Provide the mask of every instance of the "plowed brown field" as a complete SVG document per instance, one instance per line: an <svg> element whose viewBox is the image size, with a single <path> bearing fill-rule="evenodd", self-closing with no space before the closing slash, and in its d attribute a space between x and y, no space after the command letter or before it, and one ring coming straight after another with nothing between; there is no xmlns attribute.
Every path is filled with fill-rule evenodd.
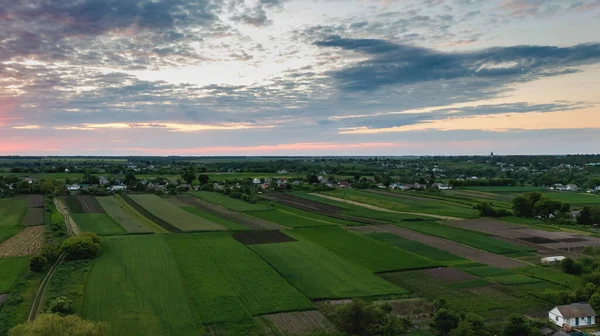
<svg viewBox="0 0 600 336"><path fill-rule="evenodd" d="M44 234L43 236L44 227L40 226L33 227L27 227L19 233L1 244L0 245L0 257L26 256L35 254L40 251L43 242Z"/></svg>

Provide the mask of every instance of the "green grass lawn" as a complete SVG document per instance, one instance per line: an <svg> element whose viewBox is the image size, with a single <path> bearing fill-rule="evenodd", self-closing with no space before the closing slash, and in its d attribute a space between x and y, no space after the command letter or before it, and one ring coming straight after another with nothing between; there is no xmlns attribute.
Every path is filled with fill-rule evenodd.
<svg viewBox="0 0 600 336"><path fill-rule="evenodd" d="M192 307L198 319L207 323L244 320L251 316L283 311L305 310L314 308L311 302L258 256L246 247L232 238L228 233L207 233L191 235L168 235L166 239L178 264Z"/></svg>
<svg viewBox="0 0 600 336"><path fill-rule="evenodd" d="M431 198L417 197L419 199L410 198L409 194L393 193L396 197L376 194L363 191L353 190L344 190L338 189L338 190L327 192L326 194L337 197L396 211L410 212L457 217L462 218L473 218L478 217L478 211L473 209L472 205L468 205L450 201Z"/></svg>
<svg viewBox="0 0 600 336"><path fill-rule="evenodd" d="M236 211L247 211L266 210L271 208L263 203L256 203L252 204L238 199L235 199L221 193L216 192L202 191L194 191L188 193L191 195L201 199L215 204L220 205L228 209Z"/></svg>
<svg viewBox="0 0 600 336"><path fill-rule="evenodd" d="M29 264L29 257L12 257L8 258L0 258L0 294L10 292L18 282L28 268Z"/></svg>
<svg viewBox="0 0 600 336"><path fill-rule="evenodd" d="M7 226L3 227L0 227L0 243L1 243L15 235L20 232L23 228L19 226Z"/></svg>
<svg viewBox="0 0 600 336"><path fill-rule="evenodd" d="M111 218L106 214L73 213L71 215L73 219L81 231L88 232L93 232L99 235L118 235L126 233L125 229L118 224Z"/></svg>
<svg viewBox="0 0 600 336"><path fill-rule="evenodd" d="M128 195L132 200L151 214L164 221L170 225L184 231L223 231L228 229L222 225L212 222L182 209L164 199L152 194L136 194L134 195Z"/></svg>
<svg viewBox="0 0 600 336"><path fill-rule="evenodd" d="M201 325L190 307L186 290L169 246L164 240L163 235L135 235L133 236L117 236L103 238L102 254L93 261L87 280L81 314L84 318L108 323L111 335L119 336L124 335L138 336L155 335L175 336L186 335L198 335Z"/></svg>
<svg viewBox="0 0 600 336"><path fill-rule="evenodd" d="M210 213L208 213L197 208L192 206L181 207L180 208L207 220L221 225L232 231L247 231L251 229L247 227L226 219Z"/></svg>
<svg viewBox="0 0 600 336"><path fill-rule="evenodd" d="M528 252L535 251L535 249L510 243L493 238L481 233L465 229L453 227L435 222L417 222L413 223L395 223L395 225L430 235L455 241L462 244L490 252L498 254L517 252Z"/></svg>
<svg viewBox="0 0 600 336"><path fill-rule="evenodd" d="M396 247L413 253L433 261L444 263L452 262L455 263L459 261L467 261L467 259L460 257L446 251L435 248L416 241L409 240L394 234L388 233L374 233L372 234L367 234L368 237L384 242L388 243Z"/></svg>
<svg viewBox="0 0 600 336"><path fill-rule="evenodd" d="M105 211L107 215L124 228L127 233L148 233L155 231L145 223L139 216L135 216L127 209L125 204L123 204L116 198L112 196L106 196L102 197L96 197L97 201Z"/></svg>
<svg viewBox="0 0 600 336"><path fill-rule="evenodd" d="M375 272L381 272L408 269L425 268L438 266L441 264L424 258L417 255L394 247L376 240L344 230L338 227L324 227L320 228L306 228L293 230L290 234L299 235L320 245L332 251L342 257L357 264L361 265Z"/></svg>
<svg viewBox="0 0 600 336"><path fill-rule="evenodd" d="M319 245L302 239L295 242L251 245L251 249L255 251L293 285L311 299L335 299L407 293L404 289L395 286L378 277L366 268L346 260Z"/></svg>

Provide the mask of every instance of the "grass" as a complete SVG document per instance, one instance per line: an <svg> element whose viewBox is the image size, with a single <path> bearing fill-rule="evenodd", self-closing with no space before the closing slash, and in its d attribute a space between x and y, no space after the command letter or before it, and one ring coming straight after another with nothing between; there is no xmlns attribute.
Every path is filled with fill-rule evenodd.
<svg viewBox="0 0 600 336"><path fill-rule="evenodd" d="M20 224L27 208L27 200L24 198L0 198L0 243L10 238L20 232L22 228Z"/></svg>
<svg viewBox="0 0 600 336"><path fill-rule="evenodd" d="M26 322L35 297L44 276L44 273L29 273L20 281L16 284L15 288L11 292L9 297L0 310L0 335L6 335L9 329L19 324Z"/></svg>
<svg viewBox="0 0 600 336"><path fill-rule="evenodd" d="M164 221L170 225L177 228L182 231L186 232L195 231L218 231L227 230L224 226L204 219L184 210L165 200L155 195L147 194L141 195L131 195L129 196L132 200L151 214Z"/></svg>
<svg viewBox="0 0 600 336"><path fill-rule="evenodd" d="M193 196L214 204L220 205L228 209L236 211L249 211L266 210L271 208L268 205L259 203L250 203L237 199L235 199L221 193L216 192L202 191L194 191L188 193Z"/></svg>
<svg viewBox="0 0 600 336"><path fill-rule="evenodd" d="M583 193L567 192L553 191L543 192L542 195L551 199L565 203L568 203L572 205L581 205L583 206L596 205L600 204L600 195L591 194Z"/></svg>
<svg viewBox="0 0 600 336"><path fill-rule="evenodd" d="M546 281L552 283L559 285L568 287L573 288L577 287L580 283L580 279L578 277L560 272L555 271L548 267L532 266L527 266L513 269L515 272Z"/></svg>
<svg viewBox="0 0 600 336"><path fill-rule="evenodd" d="M480 278L480 279L465 281L453 283L450 285L455 288L469 288L482 287L487 286L493 284L488 281L484 279Z"/></svg>
<svg viewBox="0 0 600 336"><path fill-rule="evenodd" d="M438 237L443 238L476 248L497 254L501 254L517 252L534 252L534 248L522 246L499 240L477 232L465 229L453 227L435 222L419 222L417 223L395 223L395 225L400 226L415 231Z"/></svg>
<svg viewBox="0 0 600 336"><path fill-rule="evenodd" d="M148 233L155 232L151 228L146 225L145 221L141 220L139 216L136 216L126 209L126 205L122 204L117 198L110 196L103 197L96 197L97 201L105 211L107 215L122 227L128 233Z"/></svg>
<svg viewBox="0 0 600 336"><path fill-rule="evenodd" d="M335 299L406 293L406 290L393 285L376 276L368 269L348 261L316 244L302 239L295 242L251 245L251 249L255 251L293 285L311 299Z"/></svg>
<svg viewBox="0 0 600 336"><path fill-rule="evenodd" d="M311 302L252 251L232 238L228 233L207 233L191 235L168 235L166 239L178 264L191 305L199 320L206 323L243 320L251 316L283 311L305 310L314 308Z"/></svg>
<svg viewBox="0 0 600 336"><path fill-rule="evenodd" d="M5 227L0 227L0 243L5 242L3 241L7 240L18 233L22 230L22 227L16 226L9 226Z"/></svg>
<svg viewBox="0 0 600 336"><path fill-rule="evenodd" d="M344 230L338 227L324 227L320 228L307 228L294 230L292 235L299 235L320 245L330 250L344 258L350 261L363 266L375 272L384 272L389 271L432 267L439 266L440 264L417 255L394 247L388 244L353 233Z"/></svg>
<svg viewBox="0 0 600 336"><path fill-rule="evenodd" d="M24 272L28 269L29 263L29 257L12 257L10 258L0 258L0 293L7 293L14 289L15 285L18 283Z"/></svg>
<svg viewBox="0 0 600 336"><path fill-rule="evenodd" d="M64 296L73 301L73 305L76 313L80 312L82 308L85 284L90 269L91 263L89 260L79 260L75 261L71 261L63 262L57 266L55 272L47 286L44 295L44 305L43 310L48 310L50 303L59 297Z"/></svg>
<svg viewBox="0 0 600 336"><path fill-rule="evenodd" d="M497 277L501 276L514 275L511 271L491 266L475 266L473 267L461 267L462 270L475 275L486 278L491 277Z"/></svg>
<svg viewBox="0 0 600 336"><path fill-rule="evenodd" d="M174 258L162 235L109 236L104 238L101 256L94 260L85 286L84 299L81 315L85 318L108 323L111 335L198 335L201 326L189 306L186 292Z"/></svg>
<svg viewBox="0 0 600 336"><path fill-rule="evenodd" d="M543 187L538 187L526 186L522 187L514 186L477 186L473 187L463 187L467 190L472 190L493 193L509 193L515 194L529 192L542 191L546 189Z"/></svg>
<svg viewBox="0 0 600 336"><path fill-rule="evenodd" d="M382 195L356 190L336 190L325 193L329 195L379 207L391 210L398 211L420 213L424 215L430 214L437 215L450 216L464 218L474 218L478 216L478 212L472 206L450 201L422 197L414 198L398 193L392 193L398 197Z"/></svg>
<svg viewBox="0 0 600 336"><path fill-rule="evenodd" d="M487 280L505 285L516 285L534 283L540 282L541 280L534 278L529 277L525 275L517 274L512 275L507 275L494 277L490 277L486 278Z"/></svg>
<svg viewBox="0 0 600 336"><path fill-rule="evenodd" d="M76 223L82 231L86 232L93 232L99 235L116 235L125 234L126 232L123 227L118 224L110 217L106 214L75 213L72 213L71 216Z"/></svg>
<svg viewBox="0 0 600 336"><path fill-rule="evenodd" d="M318 214L300 210L283 205L278 204L271 210L247 212L247 214L252 216L289 227L294 228L327 226L344 225L355 225L360 224L352 222L325 216Z"/></svg>
<svg viewBox="0 0 600 336"><path fill-rule="evenodd" d="M388 243L398 248L411 252L427 259L442 263L445 262L466 261L467 260L446 251L435 248L416 241L409 240L394 234L388 233L374 233L372 234L367 234L368 237L384 242Z"/></svg>
<svg viewBox="0 0 600 336"><path fill-rule="evenodd" d="M180 208L184 210L194 214L202 218L207 220L221 225L232 231L246 231L251 229L247 227L221 217L208 213L197 208L192 206L186 206Z"/></svg>
<svg viewBox="0 0 600 336"><path fill-rule="evenodd" d="M123 211L130 215L133 218L137 219L138 221L142 222L155 233L167 233L168 231L164 228L151 220L139 212L126 201L119 195L115 195L115 199L120 205Z"/></svg>

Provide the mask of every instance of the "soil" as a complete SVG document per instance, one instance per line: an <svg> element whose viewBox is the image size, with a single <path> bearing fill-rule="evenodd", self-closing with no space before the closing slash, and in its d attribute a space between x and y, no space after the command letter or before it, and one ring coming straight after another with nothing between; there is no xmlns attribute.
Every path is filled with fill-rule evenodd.
<svg viewBox="0 0 600 336"><path fill-rule="evenodd" d="M312 333L329 333L337 331L335 327L321 312L314 310L315 311L294 312L282 313L266 315L261 317L270 322L281 334L290 335L306 335Z"/></svg>
<svg viewBox="0 0 600 336"><path fill-rule="evenodd" d="M378 225L380 226L362 227L352 227L347 230L363 232L385 232L394 234L404 238L420 242L427 245L443 250L447 251L458 256L471 260L500 268L516 268L525 266L527 265L519 261L485 251L462 245L456 242L420 233L391 225Z"/></svg>
<svg viewBox="0 0 600 336"><path fill-rule="evenodd" d="M44 207L44 199L43 195L39 195L35 194L36 195L29 195L28 198L28 207L31 208L40 208Z"/></svg>
<svg viewBox="0 0 600 336"><path fill-rule="evenodd" d="M34 226L32 227L27 227L21 231L21 232L0 244L0 257L8 257L25 256L37 254L41 249L44 237L44 227L40 226Z"/></svg>
<svg viewBox="0 0 600 336"><path fill-rule="evenodd" d="M80 195L82 196L77 196L77 198L81 204L86 214L87 213L91 213L100 214L105 213L104 209L103 209L94 196L88 195Z"/></svg>
<svg viewBox="0 0 600 336"><path fill-rule="evenodd" d="M452 268L443 268L442 267L438 268L428 269L421 272L431 277L448 283L453 283L458 282L469 281L478 279L478 277L458 269Z"/></svg>
<svg viewBox="0 0 600 336"><path fill-rule="evenodd" d="M250 231L234 233L232 235L234 239L245 245L261 244L272 243L278 243L293 242L297 240L288 236L277 230L272 231Z"/></svg>
<svg viewBox="0 0 600 336"><path fill-rule="evenodd" d="M542 237L538 237L532 236L534 237L522 237L518 239L533 243L538 244L556 243L557 241Z"/></svg>
<svg viewBox="0 0 600 336"><path fill-rule="evenodd" d="M43 208L27 208L24 216L21 221L21 224L25 226L33 226L44 225L44 218L45 214Z"/></svg>
<svg viewBox="0 0 600 336"><path fill-rule="evenodd" d="M187 206L192 206L206 212L220 217L244 226L254 230L276 230L284 228L284 227L278 224L257 218L241 213L230 210L220 206L199 199L192 196L179 196L175 199Z"/></svg>

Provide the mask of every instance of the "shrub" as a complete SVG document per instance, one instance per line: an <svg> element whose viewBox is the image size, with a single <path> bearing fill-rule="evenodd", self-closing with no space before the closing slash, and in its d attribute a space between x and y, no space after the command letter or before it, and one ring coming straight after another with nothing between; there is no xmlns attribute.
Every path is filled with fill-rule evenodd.
<svg viewBox="0 0 600 336"><path fill-rule="evenodd" d="M101 244L99 236L95 233L91 232L83 232L79 234L81 235L79 236L84 237L89 237L94 243Z"/></svg>
<svg viewBox="0 0 600 336"><path fill-rule="evenodd" d="M72 301L68 298L64 296L60 296L50 303L50 311L57 314L66 315L72 314L74 313L74 309Z"/></svg>
<svg viewBox="0 0 600 336"><path fill-rule="evenodd" d="M33 256L31 260L30 261L30 270L34 272L38 272L43 270L47 264L48 260L44 255L40 254Z"/></svg>
<svg viewBox="0 0 600 336"><path fill-rule="evenodd" d="M61 244L62 251L66 253L66 258L70 260L89 259L95 258L98 254L100 250L100 244L95 242L91 237L87 236L75 236L67 239Z"/></svg>
<svg viewBox="0 0 600 336"><path fill-rule="evenodd" d="M89 336L103 336L108 335L108 328L106 324L85 320L76 315L64 316L53 314L42 314L34 321L21 324L12 329L8 334L10 336L28 336L51 335Z"/></svg>

